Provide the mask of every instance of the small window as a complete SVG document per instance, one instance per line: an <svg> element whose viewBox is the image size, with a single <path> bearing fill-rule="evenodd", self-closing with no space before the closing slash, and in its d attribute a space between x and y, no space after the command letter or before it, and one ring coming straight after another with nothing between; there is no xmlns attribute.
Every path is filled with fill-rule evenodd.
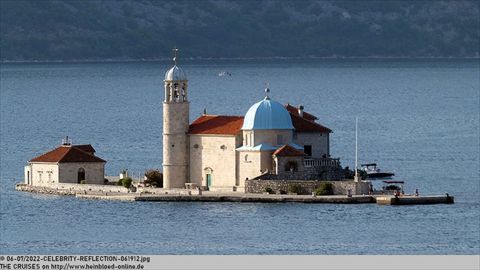
<svg viewBox="0 0 480 270"><path fill-rule="evenodd" d="M247 153L244 157L245 162L248 162L248 155Z"/></svg>
<svg viewBox="0 0 480 270"><path fill-rule="evenodd" d="M304 152L307 156L311 157L312 155L312 146L310 145L304 145Z"/></svg>
<svg viewBox="0 0 480 270"><path fill-rule="evenodd" d="M280 134L278 134L277 137L277 145L282 145L283 143L283 136Z"/></svg>

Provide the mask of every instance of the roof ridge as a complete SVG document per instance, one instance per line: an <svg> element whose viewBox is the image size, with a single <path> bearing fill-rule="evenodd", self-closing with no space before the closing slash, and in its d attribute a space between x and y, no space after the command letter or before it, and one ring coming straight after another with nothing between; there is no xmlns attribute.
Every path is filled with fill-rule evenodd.
<svg viewBox="0 0 480 270"><path fill-rule="evenodd" d="M61 155L58 161L59 162L61 162L70 151L71 151L72 147L71 145L69 146L59 146L62 147L66 147L70 148L66 151L65 152L63 155ZM76 149L78 149L77 147Z"/></svg>

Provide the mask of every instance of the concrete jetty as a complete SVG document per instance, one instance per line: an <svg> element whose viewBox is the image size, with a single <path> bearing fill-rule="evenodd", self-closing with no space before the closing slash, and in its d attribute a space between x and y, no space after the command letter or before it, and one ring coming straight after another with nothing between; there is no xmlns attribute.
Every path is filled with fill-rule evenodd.
<svg viewBox="0 0 480 270"><path fill-rule="evenodd" d="M382 196L376 197L376 203L382 205L408 205L431 204L449 204L454 203L454 197L447 194L445 195L423 196Z"/></svg>
<svg viewBox="0 0 480 270"><path fill-rule="evenodd" d="M125 201L186 201L209 202L248 202L271 203L293 202L304 203L325 203L348 204L352 204L375 203L375 198L372 196L355 196L349 197L342 195L322 196L300 195L287 195L265 194L248 194L244 193L230 194L178 195L180 194L136 194L132 193L126 194L110 194L76 194L76 197L86 199L122 200Z"/></svg>
<svg viewBox="0 0 480 270"><path fill-rule="evenodd" d="M129 192L126 188L115 186L99 186L93 189L92 185L75 185L75 188L45 187L39 187L22 184L17 184L16 189L20 191L56 195L76 196L77 198L88 199L110 200L131 201L142 201L199 202L239 202L262 203L285 203L289 202L302 203L321 203L344 204L360 204L375 203L383 205L401 205L424 204L447 204L454 203L454 197L447 194L438 196L414 196L408 195L396 197L389 195L355 195L351 196L343 195L333 195L321 196L305 195L283 194L261 194L234 192L218 193L209 191L197 192L183 189L171 190L158 189L156 193L150 192Z"/></svg>

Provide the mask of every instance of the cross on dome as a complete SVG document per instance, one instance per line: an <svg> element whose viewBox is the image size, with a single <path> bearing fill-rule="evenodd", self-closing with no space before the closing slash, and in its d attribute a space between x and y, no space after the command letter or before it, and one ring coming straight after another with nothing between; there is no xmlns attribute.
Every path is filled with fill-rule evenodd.
<svg viewBox="0 0 480 270"><path fill-rule="evenodd" d="M269 99L269 95L270 91L269 87L269 83L267 81L266 86L266 87L264 91L265 93L265 99Z"/></svg>

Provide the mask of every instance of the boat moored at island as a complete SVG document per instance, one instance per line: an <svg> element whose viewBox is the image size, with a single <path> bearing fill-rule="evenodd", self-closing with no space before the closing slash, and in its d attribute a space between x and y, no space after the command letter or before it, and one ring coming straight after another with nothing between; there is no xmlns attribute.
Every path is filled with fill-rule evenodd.
<svg viewBox="0 0 480 270"><path fill-rule="evenodd" d="M365 172L367 174L367 178L371 179L380 178L386 178L394 176L396 174L392 171L384 171L379 168L378 168L376 163L371 163L367 164L361 164L361 170Z"/></svg>

